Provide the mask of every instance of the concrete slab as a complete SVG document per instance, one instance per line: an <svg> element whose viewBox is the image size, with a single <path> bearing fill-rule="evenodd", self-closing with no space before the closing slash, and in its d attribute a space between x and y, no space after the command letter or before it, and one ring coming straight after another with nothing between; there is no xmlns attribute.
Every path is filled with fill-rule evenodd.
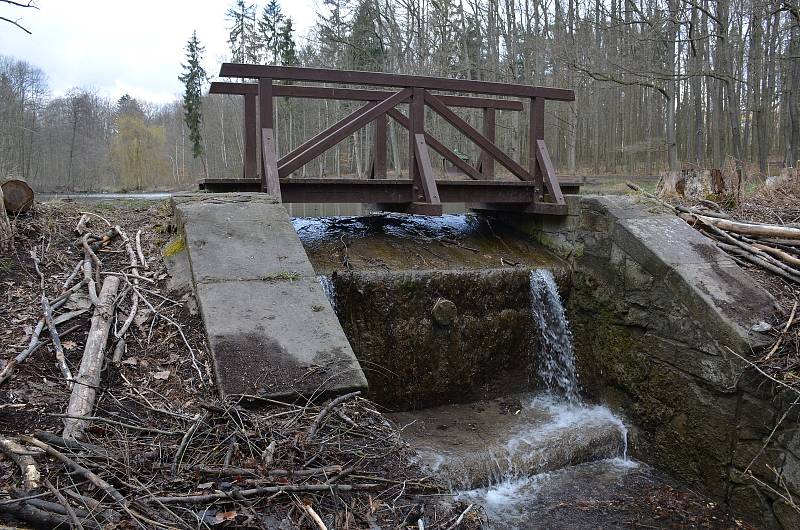
<svg viewBox="0 0 800 530"><path fill-rule="evenodd" d="M673 215L622 219L618 220L614 228L612 241L655 277L661 277L676 265L684 265L716 263L727 265L734 265L733 261L710 240L699 233L680 218Z"/></svg>
<svg viewBox="0 0 800 530"><path fill-rule="evenodd" d="M255 202L229 202L221 203L199 202L188 202L176 206L182 222L195 282L235 280L254 280L281 274L292 274L309 277L314 275L314 270L307 257L284 206Z"/></svg>
<svg viewBox="0 0 800 530"><path fill-rule="evenodd" d="M179 196L172 202L185 240L194 285L213 359L218 388L222 397L246 395L268 397L331 394L367 388L367 381L333 310L323 292L284 207L261 194L227 194L220 196L199 194L195 196Z"/></svg>
<svg viewBox="0 0 800 530"><path fill-rule="evenodd" d="M736 351L747 351L773 343L771 338L752 331L753 326L765 318L765 309L775 308L775 300L734 262L726 263L711 261L705 264L695 264L689 263L676 266L666 277L667 284L675 295L679 298L696 319L721 343ZM737 357L730 361L737 366L741 362Z"/></svg>
<svg viewBox="0 0 800 530"><path fill-rule="evenodd" d="M226 394L268 395L309 394L321 389L331 392L343 392L367 387L367 382L338 321L316 279L303 278L295 281L244 281L201 283L197 285L198 298L214 360L219 387Z"/></svg>

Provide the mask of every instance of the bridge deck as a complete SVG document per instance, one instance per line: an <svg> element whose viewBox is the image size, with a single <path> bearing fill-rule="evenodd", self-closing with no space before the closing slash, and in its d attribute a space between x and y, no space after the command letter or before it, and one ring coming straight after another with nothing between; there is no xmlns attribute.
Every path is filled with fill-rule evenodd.
<svg viewBox="0 0 800 530"><path fill-rule="evenodd" d="M359 203L406 204L414 201L411 180L401 179L317 179L292 178L281 180L282 201L288 203ZM537 189L535 182L517 181L464 181L436 180L441 203L483 203L526 206L534 208L526 210L538 213L564 214L567 206L546 202L536 201ZM260 179L242 178L238 179L203 179L199 184L201 190L213 192L257 192L263 190ZM561 191L566 194L578 193L580 185L576 180L560 180Z"/></svg>

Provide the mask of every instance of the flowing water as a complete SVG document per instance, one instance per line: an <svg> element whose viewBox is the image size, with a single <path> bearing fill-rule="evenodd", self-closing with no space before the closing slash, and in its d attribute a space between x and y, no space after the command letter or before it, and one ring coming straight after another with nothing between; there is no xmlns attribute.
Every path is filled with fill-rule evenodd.
<svg viewBox="0 0 800 530"><path fill-rule="evenodd" d="M327 298L335 313L337 310L337 302L335 286L332 281L328 276L323 275L319 275L317 279L321 286L323 291Z"/></svg>
<svg viewBox="0 0 800 530"><path fill-rule="evenodd" d="M526 394L462 405L450 405L414 412L394 414L394 418L403 428L404 437L417 451L423 463L450 482L457 499L482 506L487 528L497 529L528 528L544 528L537 509L548 510L570 491L584 491L588 498L592 491L610 493L622 491L640 465L627 459L627 430L622 421L604 406L583 403L580 397L571 334L563 305L552 272L538 268L530 273L530 305L537 327L538 361L537 371L547 390L541 394Z"/></svg>
<svg viewBox="0 0 800 530"><path fill-rule="evenodd" d="M531 308L539 329L538 337L540 342L539 368L538 373L550 392L561 395L570 403L580 402L572 342L572 336L555 280L551 272L545 269L531 271L530 278L530 288Z"/></svg>

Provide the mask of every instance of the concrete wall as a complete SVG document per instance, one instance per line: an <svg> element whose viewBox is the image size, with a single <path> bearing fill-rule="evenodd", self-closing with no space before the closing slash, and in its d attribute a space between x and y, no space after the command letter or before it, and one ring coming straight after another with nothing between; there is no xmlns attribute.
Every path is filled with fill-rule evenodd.
<svg viewBox="0 0 800 530"><path fill-rule="evenodd" d="M501 219L527 232L567 260L572 270L572 288L567 305L575 339L577 366L584 396L605 402L624 415L633 426L631 440L633 455L700 487L761 528L800 528L800 517L775 492L800 494L800 433L797 410L790 410L790 402L796 398L756 373L737 356L765 346L767 338L750 330L759 321L773 322L774 300L709 240L666 210L634 197L585 197L569 197L570 215L559 220L507 215ZM770 433L785 413L785 420L770 439Z"/></svg>

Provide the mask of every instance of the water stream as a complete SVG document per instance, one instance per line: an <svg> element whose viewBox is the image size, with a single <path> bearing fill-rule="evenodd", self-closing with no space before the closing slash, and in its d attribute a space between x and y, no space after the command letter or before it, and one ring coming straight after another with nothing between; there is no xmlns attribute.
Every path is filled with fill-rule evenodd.
<svg viewBox="0 0 800 530"><path fill-rule="evenodd" d="M545 420L524 424L508 433L501 455L508 463L496 463L496 468L504 471L495 475L489 484L455 490L459 500L482 505L488 523L487 528L496 529L541 528L541 521L535 516L537 507L557 505L566 491L612 488L624 482L630 472L640 466L627 458L627 427L605 406L584 404L580 397L571 334L563 305L552 272L540 268L530 273L530 301L533 314L538 326L539 355L538 373L548 392L530 397L522 404L523 409L545 416Z"/></svg>
<svg viewBox="0 0 800 530"><path fill-rule="evenodd" d="M530 271L530 288L531 308L539 329L538 337L540 342L539 374L549 392L563 396L569 403L578 403L580 399L576 374L572 341L572 336L555 280L551 272L545 269Z"/></svg>
<svg viewBox="0 0 800 530"><path fill-rule="evenodd" d="M323 275L319 275L317 279L322 288L322 289L335 313L337 310L337 300L335 286L332 281L328 276Z"/></svg>

